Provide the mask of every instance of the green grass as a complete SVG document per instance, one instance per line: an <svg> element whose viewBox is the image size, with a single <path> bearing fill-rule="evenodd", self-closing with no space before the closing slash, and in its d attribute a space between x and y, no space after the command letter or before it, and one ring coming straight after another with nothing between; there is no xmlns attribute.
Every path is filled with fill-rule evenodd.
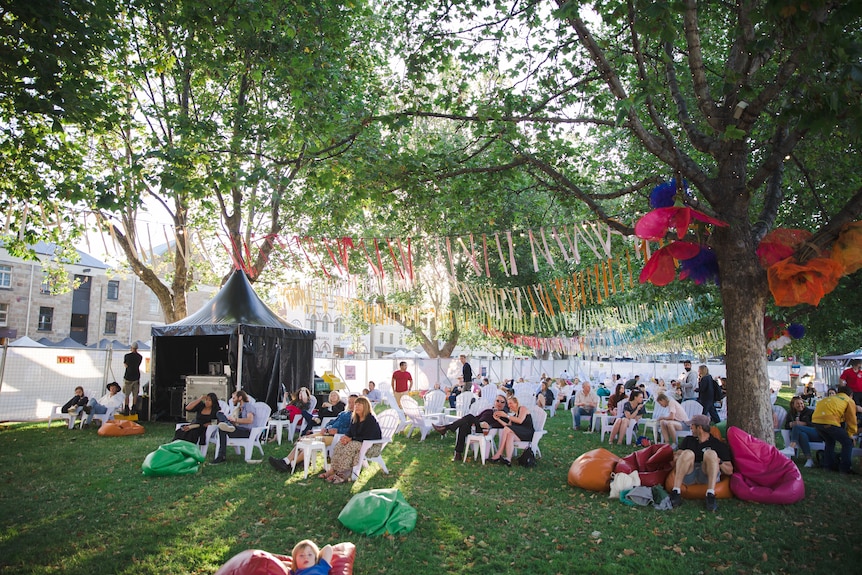
<svg viewBox="0 0 862 575"><path fill-rule="evenodd" d="M844 572L862 559L850 510L862 485L862 478L842 476L816 469L803 469L807 498L794 506L771 506L722 500L717 514L709 514L694 500L671 512L628 507L603 495L569 487L566 482L567 469L578 454L600 446L597 434L572 433L570 413L559 410L541 444L543 457L535 469L450 462L455 439L432 434L423 442L401 435L383 452L391 473L384 476L375 464L354 483L334 487L316 479L275 473L267 464L247 464L230 450L227 465L205 467L195 476L146 478L139 469L146 454L172 438L173 426L148 423L145 435L122 438L101 438L92 430L69 430L57 424L48 430L45 423L8 425L0 431L0 574L210 574L237 552L251 547L287 553L295 542L308 537L322 543L349 540L357 545L356 573L419 575L426 573L565 573L817 573ZM353 494L368 489L398 487L418 512L417 528L410 534L372 539L351 533L339 523L336 516ZM269 444L266 455L285 455L290 446ZM634 448L611 448L622 456Z"/></svg>

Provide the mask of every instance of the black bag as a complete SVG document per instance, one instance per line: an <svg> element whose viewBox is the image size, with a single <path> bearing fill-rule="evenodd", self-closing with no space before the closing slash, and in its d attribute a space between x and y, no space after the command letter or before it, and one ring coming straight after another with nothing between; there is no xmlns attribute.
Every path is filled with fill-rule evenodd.
<svg viewBox="0 0 862 575"><path fill-rule="evenodd" d="M535 455L531 447L527 447L520 455L517 460L519 464L524 467L530 468L535 467L537 463Z"/></svg>

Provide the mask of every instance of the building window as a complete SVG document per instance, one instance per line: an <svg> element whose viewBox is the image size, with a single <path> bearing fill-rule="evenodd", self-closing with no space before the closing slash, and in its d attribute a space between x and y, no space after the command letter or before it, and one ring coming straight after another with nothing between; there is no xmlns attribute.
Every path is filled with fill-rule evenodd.
<svg viewBox="0 0 862 575"><path fill-rule="evenodd" d="M46 295L52 294L52 286L50 278L47 274L43 275L43 280L40 286L40 293Z"/></svg>
<svg viewBox="0 0 862 575"><path fill-rule="evenodd" d="M107 300L119 300L119 280L109 280L107 288Z"/></svg>
<svg viewBox="0 0 862 575"><path fill-rule="evenodd" d="M149 301L149 313L154 315L160 313L160 307L158 297L150 290Z"/></svg>
<svg viewBox="0 0 862 575"><path fill-rule="evenodd" d="M379 335L379 343L382 344L384 343L384 334L382 331Z"/></svg>
<svg viewBox="0 0 862 575"><path fill-rule="evenodd" d="M317 325L317 320L316 315L310 315L308 321L309 325L309 329L313 331L316 331Z"/></svg>
<svg viewBox="0 0 862 575"><path fill-rule="evenodd" d="M53 316L54 308L50 307L40 307L39 312L38 327L38 331L52 331Z"/></svg>
<svg viewBox="0 0 862 575"><path fill-rule="evenodd" d="M117 312L106 312L104 334L116 334L117 322Z"/></svg>
<svg viewBox="0 0 862 575"><path fill-rule="evenodd" d="M394 335L395 334L391 333L389 335L389 344L392 345L393 345L394 341Z"/></svg>
<svg viewBox="0 0 862 575"><path fill-rule="evenodd" d="M324 315L321 321L321 331L325 333L329 331L329 317L328 315Z"/></svg>
<svg viewBox="0 0 862 575"><path fill-rule="evenodd" d="M4 327L8 326L8 319L9 303L0 303L0 327Z"/></svg>
<svg viewBox="0 0 862 575"><path fill-rule="evenodd" d="M0 288L11 289L12 269L11 265L0 265Z"/></svg>
<svg viewBox="0 0 862 575"><path fill-rule="evenodd" d="M339 316L334 322L334 329L333 327L334 332L339 334L344 333L343 320Z"/></svg>

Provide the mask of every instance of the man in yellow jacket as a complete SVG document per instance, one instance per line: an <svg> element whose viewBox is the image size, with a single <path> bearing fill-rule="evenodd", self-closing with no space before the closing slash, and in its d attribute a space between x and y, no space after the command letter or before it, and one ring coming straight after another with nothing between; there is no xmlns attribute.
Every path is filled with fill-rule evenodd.
<svg viewBox="0 0 862 575"><path fill-rule="evenodd" d="M842 446L839 472L847 474L855 474L851 467L854 442L852 438L857 432L856 405L851 397L847 385L838 385L837 395L827 397L817 402L812 419L812 423L825 443L825 451L822 466L828 469L836 469L835 454L835 445L837 441Z"/></svg>

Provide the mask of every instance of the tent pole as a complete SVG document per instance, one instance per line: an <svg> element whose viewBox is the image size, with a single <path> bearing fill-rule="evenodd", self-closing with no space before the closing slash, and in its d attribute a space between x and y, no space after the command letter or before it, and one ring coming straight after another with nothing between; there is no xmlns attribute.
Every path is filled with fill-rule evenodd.
<svg viewBox="0 0 862 575"><path fill-rule="evenodd" d="M243 356L244 334L240 331L238 335L238 349L237 372L237 390L242 390Z"/></svg>

